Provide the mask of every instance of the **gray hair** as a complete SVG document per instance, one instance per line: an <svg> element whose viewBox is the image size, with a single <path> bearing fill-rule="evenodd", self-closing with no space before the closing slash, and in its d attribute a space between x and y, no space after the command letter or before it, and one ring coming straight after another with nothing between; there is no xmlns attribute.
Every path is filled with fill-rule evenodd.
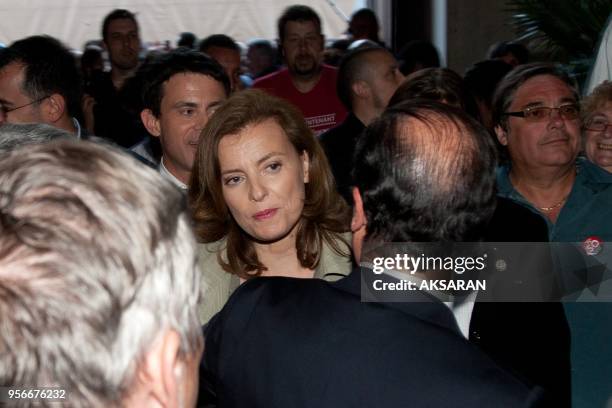
<svg viewBox="0 0 612 408"><path fill-rule="evenodd" d="M118 405L128 395L135 378L136 369L159 334L166 330L175 330L181 337L181 353L186 356L197 352L203 344L196 306L199 294L199 273L196 257L196 247L183 195L157 173L116 149L83 141L62 140L15 149L0 156L0 327L0 384L56 386L66 389L71 406Z"/></svg>
<svg viewBox="0 0 612 408"><path fill-rule="evenodd" d="M57 139L74 139L74 136L66 131L46 124L39 123L17 124L6 123L0 126L0 153L9 151L23 145L45 143Z"/></svg>

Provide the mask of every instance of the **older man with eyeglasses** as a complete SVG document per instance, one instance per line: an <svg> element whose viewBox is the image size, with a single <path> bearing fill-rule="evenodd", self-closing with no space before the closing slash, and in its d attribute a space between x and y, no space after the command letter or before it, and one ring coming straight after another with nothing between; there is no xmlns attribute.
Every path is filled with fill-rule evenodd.
<svg viewBox="0 0 612 408"><path fill-rule="evenodd" d="M550 241L569 242L581 242L594 235L604 240L612 240L612 206L608 205L612 197L612 176L591 163L577 156L580 150L580 119L577 89L573 81L561 67L549 64L536 63L519 66L508 74L499 85L494 100L494 118L496 134L501 144L507 147L511 161L510 165L500 169L498 176L499 194L519 202L542 216L548 223Z"/></svg>
<svg viewBox="0 0 612 408"><path fill-rule="evenodd" d="M598 260L595 256L582 256L580 250L573 251L567 246L555 253L556 268L565 290L566 299L593 300L601 299L601 293L597 291L609 270L607 241L612 241L612 175L585 158L579 156L581 145L581 123L577 88L574 82L559 65L536 63L519 66L509 73L498 86L493 102L493 118L498 141L508 149L510 165L500 168L497 175L498 194L520 203L545 219L548 226L550 242L582 243L585 248L595 241L604 248ZM607 344L612 335L612 326L608 324L612 309L612 303L564 303L572 335L572 382L573 406L602 406L609 395L609 380L612 376L612 354ZM593 273L595 263L599 269L599 279Z"/></svg>

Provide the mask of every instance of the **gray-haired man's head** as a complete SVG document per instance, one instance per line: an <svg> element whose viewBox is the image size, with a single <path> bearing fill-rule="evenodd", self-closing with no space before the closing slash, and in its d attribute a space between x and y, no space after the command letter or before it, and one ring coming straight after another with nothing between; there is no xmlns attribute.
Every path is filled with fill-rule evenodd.
<svg viewBox="0 0 612 408"><path fill-rule="evenodd" d="M196 312L199 289L195 244L182 194L155 172L115 149L82 141L61 140L19 147L0 156L0 311L2 322L0 337L0 383L59 387L65 389L72 406L188 406L193 405L197 387L197 367L202 347L201 331Z"/></svg>

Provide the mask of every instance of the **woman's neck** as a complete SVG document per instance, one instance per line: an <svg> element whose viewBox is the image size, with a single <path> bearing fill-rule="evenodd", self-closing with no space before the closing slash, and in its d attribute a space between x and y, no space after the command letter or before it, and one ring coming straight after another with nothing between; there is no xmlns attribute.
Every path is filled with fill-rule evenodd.
<svg viewBox="0 0 612 408"><path fill-rule="evenodd" d="M259 261L268 269L262 273L262 276L283 276L305 278L312 278L314 275L314 271L301 265L298 259L296 245L296 240L297 228L294 228L287 236L278 241L271 243L254 243L255 248Z"/></svg>

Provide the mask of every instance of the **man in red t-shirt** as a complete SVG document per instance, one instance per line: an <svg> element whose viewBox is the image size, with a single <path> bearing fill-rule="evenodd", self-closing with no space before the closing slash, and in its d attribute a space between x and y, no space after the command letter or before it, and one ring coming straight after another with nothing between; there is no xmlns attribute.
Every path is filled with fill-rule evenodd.
<svg viewBox="0 0 612 408"><path fill-rule="evenodd" d="M287 8L279 19L278 30L280 44L287 68L261 78L254 83L254 87L262 89L272 94L285 99L297 106L302 112L309 127L317 134L335 126L343 121L347 114L346 110L338 98L336 92L336 69L323 64L324 37L321 32L321 20L314 10L309 7L301 5L295 5Z"/></svg>

